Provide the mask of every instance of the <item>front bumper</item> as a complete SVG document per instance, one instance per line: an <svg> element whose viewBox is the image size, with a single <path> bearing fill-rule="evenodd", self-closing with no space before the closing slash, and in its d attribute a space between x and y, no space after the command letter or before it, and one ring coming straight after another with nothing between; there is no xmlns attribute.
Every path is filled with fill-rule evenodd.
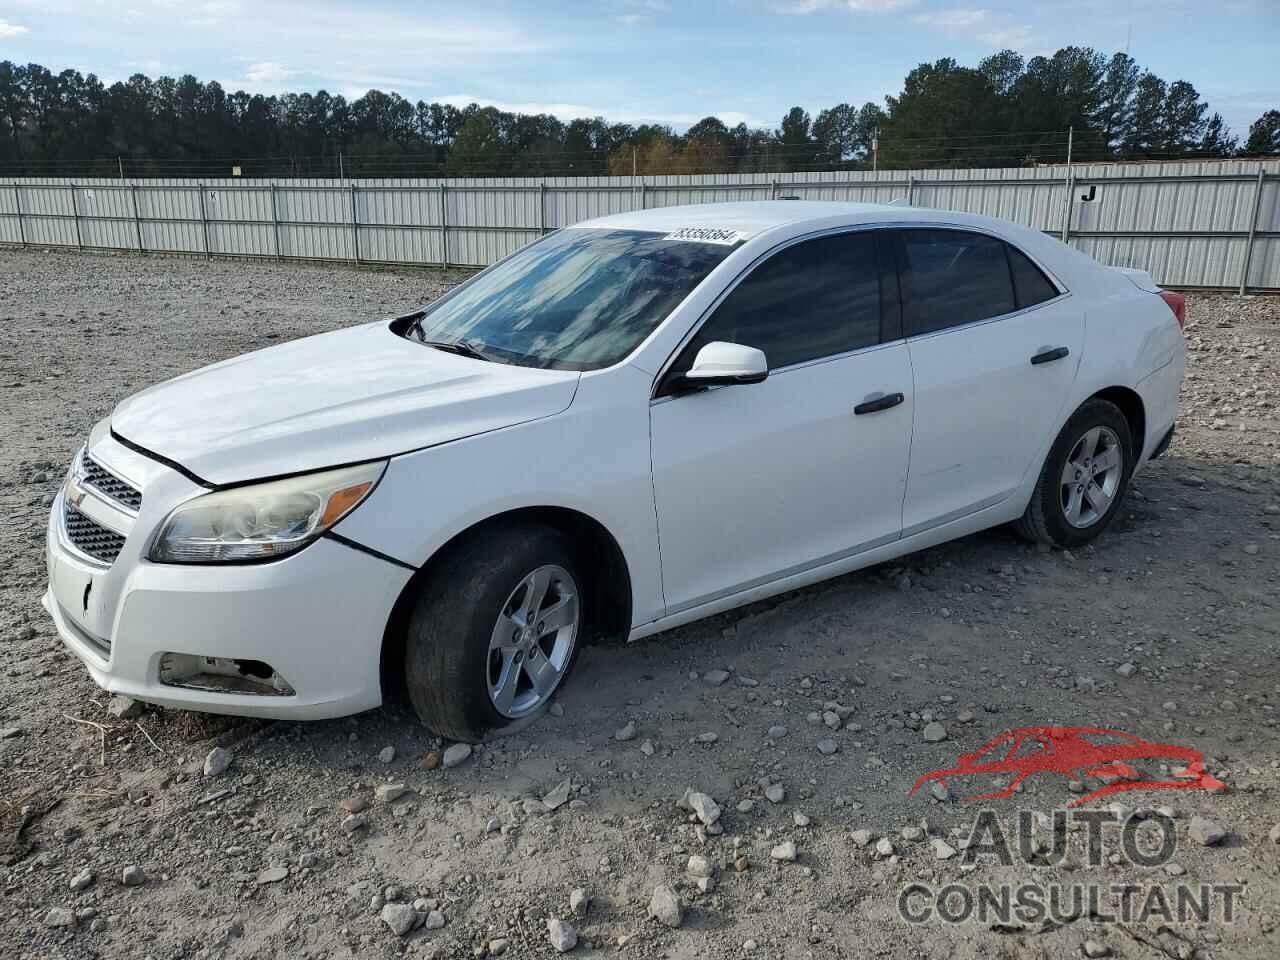
<svg viewBox="0 0 1280 960"><path fill-rule="evenodd" d="M94 564L68 546L60 532L64 495L59 493L52 508L46 545L49 587L42 600L64 644L84 663L94 681L103 689L161 705L208 712L285 719L320 719L345 715L376 707L381 703L380 657L383 634L391 609L412 572L324 537L287 558L265 564L188 566L150 563L145 557L145 543L169 502L148 510L152 488L147 488L138 522L113 564ZM234 692L178 686L161 679L161 662L165 654L265 662L289 685L287 694ZM111 456L109 444L94 455Z"/></svg>

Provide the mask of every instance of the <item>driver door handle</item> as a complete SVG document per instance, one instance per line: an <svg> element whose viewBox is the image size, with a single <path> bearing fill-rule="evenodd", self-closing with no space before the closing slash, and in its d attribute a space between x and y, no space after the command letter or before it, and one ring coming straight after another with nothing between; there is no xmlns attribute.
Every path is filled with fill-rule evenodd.
<svg viewBox="0 0 1280 960"><path fill-rule="evenodd" d="M905 397L902 392L887 394L881 397L858 404L854 408L855 415L863 415L887 410L904 402Z"/></svg>
<svg viewBox="0 0 1280 960"><path fill-rule="evenodd" d="M1064 346L1054 348L1045 350L1032 356L1030 360L1032 365L1038 365L1055 361L1069 356L1069 349Z"/></svg>

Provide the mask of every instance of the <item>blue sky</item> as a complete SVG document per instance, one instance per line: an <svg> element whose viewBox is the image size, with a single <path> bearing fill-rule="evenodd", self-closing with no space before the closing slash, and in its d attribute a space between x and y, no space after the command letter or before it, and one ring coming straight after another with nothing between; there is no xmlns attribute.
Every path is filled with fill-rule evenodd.
<svg viewBox="0 0 1280 960"><path fill-rule="evenodd" d="M1074 43L1109 52L1124 49L1166 79L1189 79L1239 135L1265 108L1280 108L1280 0L1075 0L1071 2L986 0L602 0L593 3L381 0L361 3L326 0L0 0L0 58L91 71L109 83L138 71L149 75L193 73L232 88L266 93L324 88L353 98L373 86L417 99L486 104L565 117L600 114L618 122L663 121L681 128L712 112L727 122L775 126L785 110L796 103L812 111L844 101L860 104L897 91L906 72L919 62L950 55L967 64L1007 45L1029 56Z"/></svg>

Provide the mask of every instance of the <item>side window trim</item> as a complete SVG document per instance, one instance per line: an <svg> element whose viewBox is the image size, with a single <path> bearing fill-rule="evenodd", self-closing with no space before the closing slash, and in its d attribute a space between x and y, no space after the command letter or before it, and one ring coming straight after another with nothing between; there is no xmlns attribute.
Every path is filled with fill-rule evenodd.
<svg viewBox="0 0 1280 960"><path fill-rule="evenodd" d="M884 313L885 270L881 260L882 236L892 233L892 228L879 224L857 224L826 229L787 239L764 251L738 273L706 308L661 365L651 388L651 402L666 397L665 385L672 368L687 347L724 302L757 268L787 249L808 241L849 234L866 232L875 234L875 253L880 275L881 297L880 342L840 353L810 359L769 370L771 375L880 348L903 338L900 299L896 327L897 337L893 340L885 340L886 324Z"/></svg>
<svg viewBox="0 0 1280 960"><path fill-rule="evenodd" d="M1003 320L1059 303L1064 299L1072 296L1072 291L1050 270L1045 267L1042 262L1018 245L998 234L976 226L942 223L924 222L914 223L898 224L882 229L884 233L892 235L901 293L902 338L908 342L923 340ZM902 234L911 229L949 230L980 234L997 240L1022 254L1046 277L1057 292L1056 296L1026 307L1019 307L1010 312L932 331L914 334L907 331L905 318L910 300L910 284L904 281L909 271ZM1012 277L1012 266L1010 262L1010 271L1016 305L1017 286ZM1009 264L1009 257L1006 249L1005 260Z"/></svg>

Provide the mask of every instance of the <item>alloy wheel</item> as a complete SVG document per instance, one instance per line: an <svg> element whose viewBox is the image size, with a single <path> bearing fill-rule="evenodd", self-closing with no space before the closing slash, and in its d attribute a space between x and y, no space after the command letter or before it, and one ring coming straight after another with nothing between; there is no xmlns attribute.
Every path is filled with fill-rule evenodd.
<svg viewBox="0 0 1280 960"><path fill-rule="evenodd" d="M528 715L546 703L557 688L572 659L580 624L580 606L577 585L567 570L557 565L543 565L526 575L508 597L492 632L486 666L488 692L494 708L505 717L516 718Z"/></svg>
<svg viewBox="0 0 1280 960"><path fill-rule="evenodd" d="M1118 436L1110 427L1100 425L1089 429L1072 448L1061 475L1059 499L1065 518L1070 525L1079 529L1090 527L1105 516L1120 490L1124 467L1123 449Z"/></svg>

